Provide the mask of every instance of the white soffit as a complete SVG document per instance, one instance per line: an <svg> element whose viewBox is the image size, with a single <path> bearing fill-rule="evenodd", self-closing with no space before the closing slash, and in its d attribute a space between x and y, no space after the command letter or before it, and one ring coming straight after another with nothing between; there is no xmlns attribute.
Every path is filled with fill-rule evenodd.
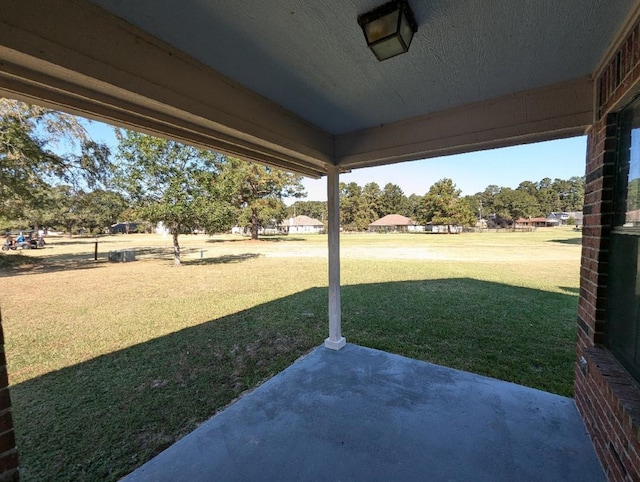
<svg viewBox="0 0 640 482"><path fill-rule="evenodd" d="M0 3L0 95L20 98L314 176L325 174L330 163L348 169L581 134L593 120L593 90L591 77L625 21L639 9L635 0L453 1L449 0L409 1L416 14L419 29L408 53L380 63L367 48L356 16L384 2L368 0L181 0L6 0Z"/></svg>
<svg viewBox="0 0 640 482"><path fill-rule="evenodd" d="M252 0L198 0L177 2L173 0L91 0L103 7L333 135L343 134L452 108L584 77L592 73L633 5L635 0L547 0L537 1L409 0L418 24L418 31L408 53L380 63L367 48L355 17L380 4L385 0Z"/></svg>

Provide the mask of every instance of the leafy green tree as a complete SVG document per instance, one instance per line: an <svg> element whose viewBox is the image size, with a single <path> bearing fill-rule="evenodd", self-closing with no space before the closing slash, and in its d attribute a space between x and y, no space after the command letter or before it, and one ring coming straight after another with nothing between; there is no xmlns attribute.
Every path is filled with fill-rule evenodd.
<svg viewBox="0 0 640 482"><path fill-rule="evenodd" d="M546 216L553 212L561 211L560 200L559 194L554 188L553 183L550 178L543 178L537 185L538 192L537 196L540 212L542 215Z"/></svg>
<svg viewBox="0 0 640 482"><path fill-rule="evenodd" d="M111 171L108 148L91 140L84 126L76 117L39 106L31 105L19 101L1 98L0 103L0 195L2 199L4 212L11 210L14 216L20 214L17 210L35 206L40 202L45 190L56 184L65 184L83 188L91 188L102 185L106 182Z"/></svg>
<svg viewBox="0 0 640 482"><path fill-rule="evenodd" d="M128 203L123 195L117 192L109 190L98 189L82 194L80 201L82 217L82 224L88 228L94 233L103 232L104 229L118 222L125 211L128 207Z"/></svg>
<svg viewBox="0 0 640 482"><path fill-rule="evenodd" d="M482 206L480 201L478 197L474 195L472 196L467 195L462 197L461 200L463 202L467 205L470 211L477 220L482 219L484 213L482 211L483 206Z"/></svg>
<svg viewBox="0 0 640 482"><path fill-rule="evenodd" d="M381 203L382 192L378 184L374 182L371 182L366 184L362 190L361 205L364 217L367 221L367 225L383 216L383 211Z"/></svg>
<svg viewBox="0 0 640 482"><path fill-rule="evenodd" d="M237 220L240 225L250 227L252 240L258 240L260 227L272 224L278 224L284 219L287 211L282 199L289 197L299 198L306 196L301 181L301 176L259 164L235 158L229 157L223 167L219 182L229 196L237 211Z"/></svg>
<svg viewBox="0 0 640 482"><path fill-rule="evenodd" d="M635 178L628 182L627 189L627 202L626 211L635 211L640 209L640 178Z"/></svg>
<svg viewBox="0 0 640 482"><path fill-rule="evenodd" d="M408 208L408 200L401 188L397 185L392 183L388 183L384 186L380 200L380 207L381 215L394 214L403 214L407 212Z"/></svg>
<svg viewBox="0 0 640 482"><path fill-rule="evenodd" d="M78 191L74 186L64 184L55 186L49 190L47 198L43 203L38 212L41 224L48 226L64 226L65 231L71 236L75 228L79 226L83 219L83 208L81 199L84 194L82 191Z"/></svg>
<svg viewBox="0 0 640 482"><path fill-rule="evenodd" d="M328 213L327 201L297 201L287 208L287 216L294 217L298 215L302 215L317 219L323 222L327 221Z"/></svg>
<svg viewBox="0 0 640 482"><path fill-rule="evenodd" d="M522 191L524 191L532 196L537 197L538 191L538 184L530 181L522 181L515 190Z"/></svg>
<svg viewBox="0 0 640 482"><path fill-rule="evenodd" d="M224 156L173 141L154 137L127 130L117 130L118 143L117 157L119 161L117 181L127 194L139 217L154 224L161 222L168 228L173 238L174 256L174 265L180 266L180 254L179 235L198 229L204 229L208 232L214 232L230 228L232 221L232 210L224 198L225 193L218 191L217 181L220 171L226 163Z"/></svg>
<svg viewBox="0 0 640 482"><path fill-rule="evenodd" d="M432 185L428 193L424 195L422 218L425 224L429 222L440 225L464 225L468 226L474 224L475 218L468 203L464 203L460 198L461 191L457 188L451 179L443 178Z"/></svg>
<svg viewBox="0 0 640 482"><path fill-rule="evenodd" d="M369 223L369 215L367 207L363 204L362 189L356 182L347 183L339 183L340 197L340 208L341 226L345 229L351 231L365 230Z"/></svg>
<svg viewBox="0 0 640 482"><path fill-rule="evenodd" d="M574 176L567 180L555 179L552 185L554 189L558 194L560 201L560 211L582 211L583 207L585 186L584 185L584 177L578 176Z"/></svg>
<svg viewBox="0 0 640 482"><path fill-rule="evenodd" d="M477 199L479 212L481 212L481 218L487 218L491 214L495 214L495 197L500 191L500 187L492 184L486 187L484 191L476 194L475 196Z"/></svg>
<svg viewBox="0 0 640 482"><path fill-rule="evenodd" d="M513 221L521 217L526 218L535 216L539 211L539 209L536 198L523 190L514 190L510 188L502 188L498 194L494 197L495 209L495 214L505 221Z"/></svg>
<svg viewBox="0 0 640 482"><path fill-rule="evenodd" d="M421 213L422 209L423 197L414 193L406 198L406 205L404 209L399 213L415 221L421 221Z"/></svg>

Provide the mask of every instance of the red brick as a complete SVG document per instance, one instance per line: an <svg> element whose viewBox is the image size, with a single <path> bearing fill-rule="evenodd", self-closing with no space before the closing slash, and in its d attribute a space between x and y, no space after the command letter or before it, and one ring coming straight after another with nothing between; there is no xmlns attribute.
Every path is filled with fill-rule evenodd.
<svg viewBox="0 0 640 482"><path fill-rule="evenodd" d="M15 440L15 436L13 431L10 431L0 435L0 453L6 452L16 448Z"/></svg>
<svg viewBox="0 0 640 482"><path fill-rule="evenodd" d="M13 450L0 455L0 477L3 472L13 469L17 468L19 464L19 460L17 450Z"/></svg>
<svg viewBox="0 0 640 482"><path fill-rule="evenodd" d="M6 412L1 415L0 416L0 433L4 433L5 432L13 429L13 425L12 416L10 411L4 411Z"/></svg>

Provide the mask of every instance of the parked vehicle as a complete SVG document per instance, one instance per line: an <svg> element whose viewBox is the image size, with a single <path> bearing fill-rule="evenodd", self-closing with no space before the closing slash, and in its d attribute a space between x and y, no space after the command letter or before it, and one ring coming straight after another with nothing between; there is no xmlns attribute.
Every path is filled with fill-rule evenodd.
<svg viewBox="0 0 640 482"><path fill-rule="evenodd" d="M25 234L21 233L17 235L9 234L6 236L5 241L2 245L2 251L25 249L36 249L39 247L43 247L45 243L44 238L40 236L36 238L37 234L34 230Z"/></svg>

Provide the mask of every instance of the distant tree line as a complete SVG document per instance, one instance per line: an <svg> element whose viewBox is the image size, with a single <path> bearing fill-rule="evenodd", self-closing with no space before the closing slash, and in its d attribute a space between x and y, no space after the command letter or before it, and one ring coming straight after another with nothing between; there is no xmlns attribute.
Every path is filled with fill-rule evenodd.
<svg viewBox="0 0 640 482"><path fill-rule="evenodd" d="M424 195L413 194L406 196L398 185L389 182L382 188L375 182L369 183L362 187L353 182L340 184L341 225L345 230L359 231L366 230L370 223L388 214L400 214L424 225L428 223L450 225L474 226L480 219L487 220L490 226L508 226L521 217L525 218L547 216L552 212L567 212L582 211L584 195L584 178L576 176L566 180L545 178L537 182L523 181L515 189L490 185L483 191L473 195L461 196L461 192L451 179L445 178L434 183ZM327 216L327 202L309 201L297 201L288 208L288 215L306 215L324 221Z"/></svg>
<svg viewBox="0 0 640 482"><path fill-rule="evenodd" d="M116 130L118 143L113 153L108 146L94 142L81 122L74 116L8 99L0 99L0 229L52 227L65 229L70 234L81 228L97 234L121 220L151 229L161 223L172 234L176 264L180 261L179 235L197 230L212 233L225 231L236 225L247 229L256 240L262 227L278 225L287 216L304 215L327 221L327 202L299 201L286 208L284 198L305 198L300 176L239 159L123 129ZM584 178L573 177L567 180L545 178L538 182L524 181L515 189L490 185L483 192L464 197L451 179L442 179L433 184L424 195L405 195L399 186L390 182L382 188L373 182L361 187L353 182L340 184L341 225L345 230L364 231L370 223L387 214L403 214L419 223L474 225L481 217L497 224L509 224L519 217L545 216L554 211L581 211L584 194Z"/></svg>

